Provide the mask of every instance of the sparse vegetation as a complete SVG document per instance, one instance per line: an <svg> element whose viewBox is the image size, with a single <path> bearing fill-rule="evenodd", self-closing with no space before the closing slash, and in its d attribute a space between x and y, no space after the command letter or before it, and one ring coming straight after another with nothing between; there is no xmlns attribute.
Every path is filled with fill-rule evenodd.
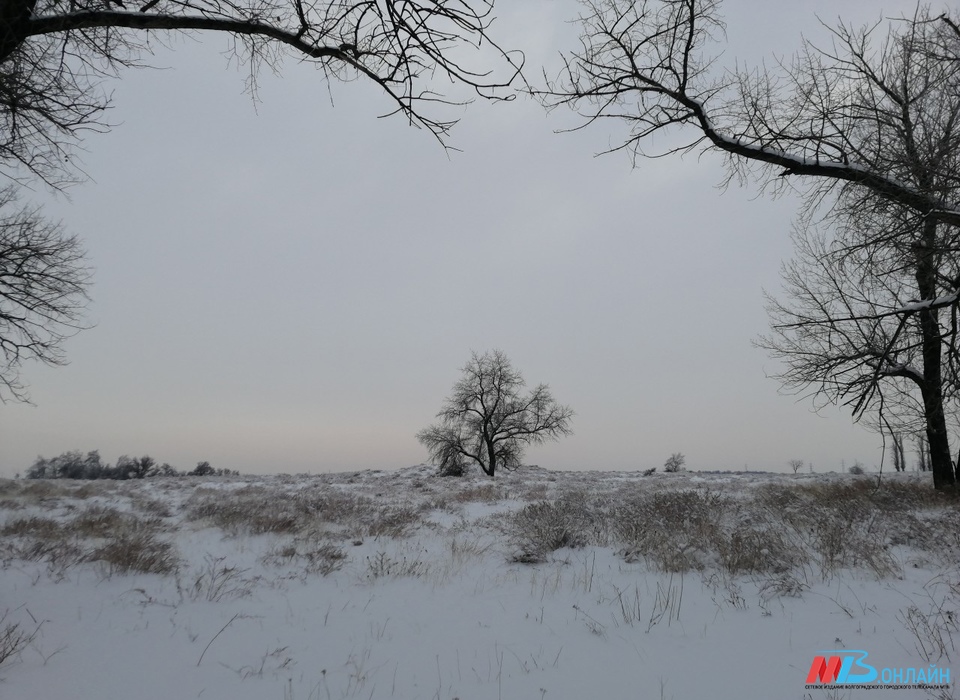
<svg viewBox="0 0 960 700"><path fill-rule="evenodd" d="M609 642L634 633L653 634L669 627L691 629L688 614L716 605L717 622L727 610L777 616L780 599L828 596L844 620L872 614L872 601L861 593L870 580L897 589L916 567L945 571L926 598L905 599L887 616L904 630L907 644L925 664L955 652L957 598L954 570L960 543L952 534L960 525L960 510L955 499L904 473L883 481L834 474L800 478L709 475L696 479L646 479L640 474L515 472L493 482L476 473L457 480L436 480L425 466L403 472L247 479L217 484L117 482L74 485L57 482L0 482L3 497L24 507L0 511L0 560L8 573L24 579L27 596L43 577L80 586L85 579L122 593L118 607L137 609L133 619L152 619L150 609L163 610L159 623L196 641L202 668L234 668L241 678L259 678L296 660L280 639L254 660L214 659L232 635L246 634L246 625L275 629L262 601L275 595L288 622L306 615L322 634L342 632L345 618L379 606L388 616L362 623L375 641L386 643L401 633L394 595L419 597L425 587L450 604L449 586L475 592L468 605L490 605L512 616L527 587L537 609L526 610L524 624L569 625ZM0 626L0 663L30 649L47 658L58 651L55 641L39 639L40 621L25 609ZM351 683L376 671L362 649L351 656ZM517 660L530 671L546 666L537 652ZM199 616L208 618L203 630L189 622ZM324 594L304 596L316 585Z"/></svg>
<svg viewBox="0 0 960 700"><path fill-rule="evenodd" d="M17 658L33 641L39 632L41 623L37 625L30 631L20 623L9 622L10 611L6 610L0 617L0 666L9 660Z"/></svg>
<svg viewBox="0 0 960 700"><path fill-rule="evenodd" d="M185 505L185 514L188 520L204 521L231 534L301 534L316 530L325 531L347 538L359 536L378 536L401 537L418 522L420 517L416 509L395 504L384 505L369 497L326 488L304 489L292 494L278 494L261 486L246 486L234 491L227 499L219 492L196 491Z"/></svg>

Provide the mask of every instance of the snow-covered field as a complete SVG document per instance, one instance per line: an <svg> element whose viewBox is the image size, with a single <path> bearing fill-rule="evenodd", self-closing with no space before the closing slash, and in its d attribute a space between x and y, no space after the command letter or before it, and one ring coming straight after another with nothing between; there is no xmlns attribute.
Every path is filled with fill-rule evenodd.
<svg viewBox="0 0 960 700"><path fill-rule="evenodd" d="M126 482L0 481L0 697L11 700L34 698L296 700L370 699L477 700L840 698L953 698L953 688L877 689L883 680L944 680L955 658L960 600L960 508L933 493L928 476L864 477L832 475L553 473L533 468L496 477L436 478L427 466L395 471L289 477L163 478ZM872 687L807 687L807 677L817 656L860 659L847 680L872 668L878 673Z"/></svg>

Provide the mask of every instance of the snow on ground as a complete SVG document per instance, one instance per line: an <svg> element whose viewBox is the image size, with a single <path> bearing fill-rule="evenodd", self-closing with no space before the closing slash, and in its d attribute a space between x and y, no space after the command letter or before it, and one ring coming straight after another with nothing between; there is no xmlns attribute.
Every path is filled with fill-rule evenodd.
<svg viewBox="0 0 960 700"><path fill-rule="evenodd" d="M310 700L398 698L405 700L739 699L952 698L953 689L807 688L813 658L830 650L864 650L875 669L954 671L960 586L957 505L932 493L924 476L895 475L876 491L876 478L830 475L553 473L535 468L496 477L436 478L426 466L391 472L216 479L162 478L132 482L0 482L0 652L0 697L11 700L74 698L168 700L172 698Z"/></svg>

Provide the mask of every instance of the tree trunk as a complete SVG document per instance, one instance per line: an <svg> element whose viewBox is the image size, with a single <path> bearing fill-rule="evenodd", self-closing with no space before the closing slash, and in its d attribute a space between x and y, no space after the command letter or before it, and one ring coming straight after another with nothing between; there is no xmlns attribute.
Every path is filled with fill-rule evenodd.
<svg viewBox="0 0 960 700"><path fill-rule="evenodd" d="M488 468L483 470L492 478L495 474L496 468L496 456L495 443L491 440L486 440L486 445L488 457Z"/></svg>
<svg viewBox="0 0 960 700"><path fill-rule="evenodd" d="M0 63L5 62L27 37L26 28L35 6L37 0L0 0Z"/></svg>
<svg viewBox="0 0 960 700"><path fill-rule="evenodd" d="M924 382L921 389L924 406L924 414L929 450L929 463L933 475L935 488L939 490L952 488L955 483L955 475L949 447L949 438L946 425L943 403L941 331L938 317L939 309L928 309L919 312L921 335ZM916 278L921 301L933 301L937 296L936 263L937 248L936 233L937 225L935 221L928 221L924 226L922 241L916 248Z"/></svg>

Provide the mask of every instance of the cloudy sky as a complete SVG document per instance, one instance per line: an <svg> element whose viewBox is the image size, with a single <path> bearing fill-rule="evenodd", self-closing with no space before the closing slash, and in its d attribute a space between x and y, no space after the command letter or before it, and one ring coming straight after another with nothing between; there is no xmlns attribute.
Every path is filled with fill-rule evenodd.
<svg viewBox="0 0 960 700"><path fill-rule="evenodd" d="M549 113L527 98L504 104L474 103L464 110L448 151L398 118L378 119L390 107L374 86L361 82L327 85L317 71L292 60L261 76L259 105L243 94L245 68L228 65L221 36L178 40L151 60L160 69L129 71L114 85L113 131L87 139L83 165L91 180L61 196L36 188L32 198L84 239L95 274L88 330L68 341L69 367L25 367L34 405L0 405L0 477L24 470L37 456L97 448L111 462L123 454L147 454L185 469L202 460L246 473L311 472L409 466L427 459L414 434L431 421L472 350L502 349L530 383L546 382L576 413L573 437L529 451L527 461L556 469L642 469L660 465L673 452L684 452L690 469L786 469L788 459L804 459L820 471L880 462L880 440L837 409L813 414L810 402L778 394L775 363L750 344L767 326L762 290L778 291L780 262L790 256L789 228L797 203L760 197L755 188L717 189L724 172L717 155L642 161L634 170L625 154L594 157L617 138L608 124L569 135L555 132L577 123L567 111ZM908 2L727 0L725 61L758 62L791 53L803 37L824 38L818 19L861 23L910 10ZM494 32L504 45L525 49L532 76L575 40L575 2L501 0Z"/></svg>

